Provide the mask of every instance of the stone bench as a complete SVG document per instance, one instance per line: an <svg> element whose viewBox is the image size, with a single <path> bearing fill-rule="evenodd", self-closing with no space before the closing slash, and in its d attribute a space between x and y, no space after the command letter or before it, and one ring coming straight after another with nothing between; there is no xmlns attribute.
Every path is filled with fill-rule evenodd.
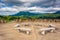
<svg viewBox="0 0 60 40"><path fill-rule="evenodd" d="M14 28L20 32L26 32L26 34L30 34L31 30L32 29L28 28L21 27L19 28Z"/></svg>
<svg viewBox="0 0 60 40"><path fill-rule="evenodd" d="M56 28L42 28L38 30L42 32L40 33L44 35L45 34L46 34L47 31L52 32L54 32Z"/></svg>

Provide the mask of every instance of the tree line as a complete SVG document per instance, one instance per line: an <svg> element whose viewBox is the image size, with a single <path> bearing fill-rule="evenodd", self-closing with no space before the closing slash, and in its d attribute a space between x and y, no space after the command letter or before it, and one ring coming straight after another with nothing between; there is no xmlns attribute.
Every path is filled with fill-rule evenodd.
<svg viewBox="0 0 60 40"><path fill-rule="evenodd" d="M26 15L16 16L0 16L0 22L4 22L2 23L7 22L9 22L15 20L19 21L20 19L23 20L29 20L30 18L30 20L43 19L60 19L60 14L42 14L40 15L36 15L30 16Z"/></svg>

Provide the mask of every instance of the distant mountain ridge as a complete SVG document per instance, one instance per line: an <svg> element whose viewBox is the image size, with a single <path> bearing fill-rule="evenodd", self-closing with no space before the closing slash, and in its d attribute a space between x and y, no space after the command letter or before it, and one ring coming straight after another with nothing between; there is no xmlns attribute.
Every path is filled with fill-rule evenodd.
<svg viewBox="0 0 60 40"><path fill-rule="evenodd" d="M31 13L27 11L22 11L18 13L11 16L19 16L23 15L28 16L39 15L39 13Z"/></svg>
<svg viewBox="0 0 60 40"><path fill-rule="evenodd" d="M60 14L60 11L58 11L54 14Z"/></svg>
<svg viewBox="0 0 60 40"><path fill-rule="evenodd" d="M18 13L10 16L22 16L20 15L29 16L39 15L43 14L41 13L32 13L28 11L21 11ZM60 11L55 12L57 13L51 13L54 14L60 14ZM42 13L44 14L48 14L50 13Z"/></svg>

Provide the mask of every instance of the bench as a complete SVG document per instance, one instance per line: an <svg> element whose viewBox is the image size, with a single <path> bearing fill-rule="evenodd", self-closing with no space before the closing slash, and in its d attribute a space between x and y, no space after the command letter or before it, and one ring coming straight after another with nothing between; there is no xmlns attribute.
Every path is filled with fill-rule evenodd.
<svg viewBox="0 0 60 40"><path fill-rule="evenodd" d="M44 35L45 34L46 34L47 31L52 32L54 32L56 28L42 28L38 30L42 32L40 33Z"/></svg>
<svg viewBox="0 0 60 40"><path fill-rule="evenodd" d="M32 29L28 28L21 27L19 28L14 28L20 31L18 32L22 31L20 32L26 32L26 34L30 34L31 30Z"/></svg>

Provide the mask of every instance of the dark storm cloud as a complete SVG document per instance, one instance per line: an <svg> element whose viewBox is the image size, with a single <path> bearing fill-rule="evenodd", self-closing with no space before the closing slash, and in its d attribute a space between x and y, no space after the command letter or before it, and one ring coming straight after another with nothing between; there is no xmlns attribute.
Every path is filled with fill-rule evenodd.
<svg viewBox="0 0 60 40"><path fill-rule="evenodd" d="M32 6L36 6L43 7L60 7L60 0L44 0L40 1L32 3Z"/></svg>
<svg viewBox="0 0 60 40"><path fill-rule="evenodd" d="M32 3L32 6L38 6L45 7L49 7L53 6L53 2L55 1L49 0L45 0L43 1L44 0Z"/></svg>
<svg viewBox="0 0 60 40"><path fill-rule="evenodd" d="M36 1L32 0L0 0L3 2L7 5L10 6L16 5L19 6L25 6L24 4L30 4L28 3L32 4L28 6L32 7L32 6L45 7L60 7L60 0L37 0L39 1L35 0ZM26 5L27 7L28 5ZM27 1L28 1L28 2L27 3Z"/></svg>
<svg viewBox="0 0 60 40"><path fill-rule="evenodd" d="M14 6L12 5L20 6L24 4L25 3L18 0L1 0L2 2L9 6Z"/></svg>

